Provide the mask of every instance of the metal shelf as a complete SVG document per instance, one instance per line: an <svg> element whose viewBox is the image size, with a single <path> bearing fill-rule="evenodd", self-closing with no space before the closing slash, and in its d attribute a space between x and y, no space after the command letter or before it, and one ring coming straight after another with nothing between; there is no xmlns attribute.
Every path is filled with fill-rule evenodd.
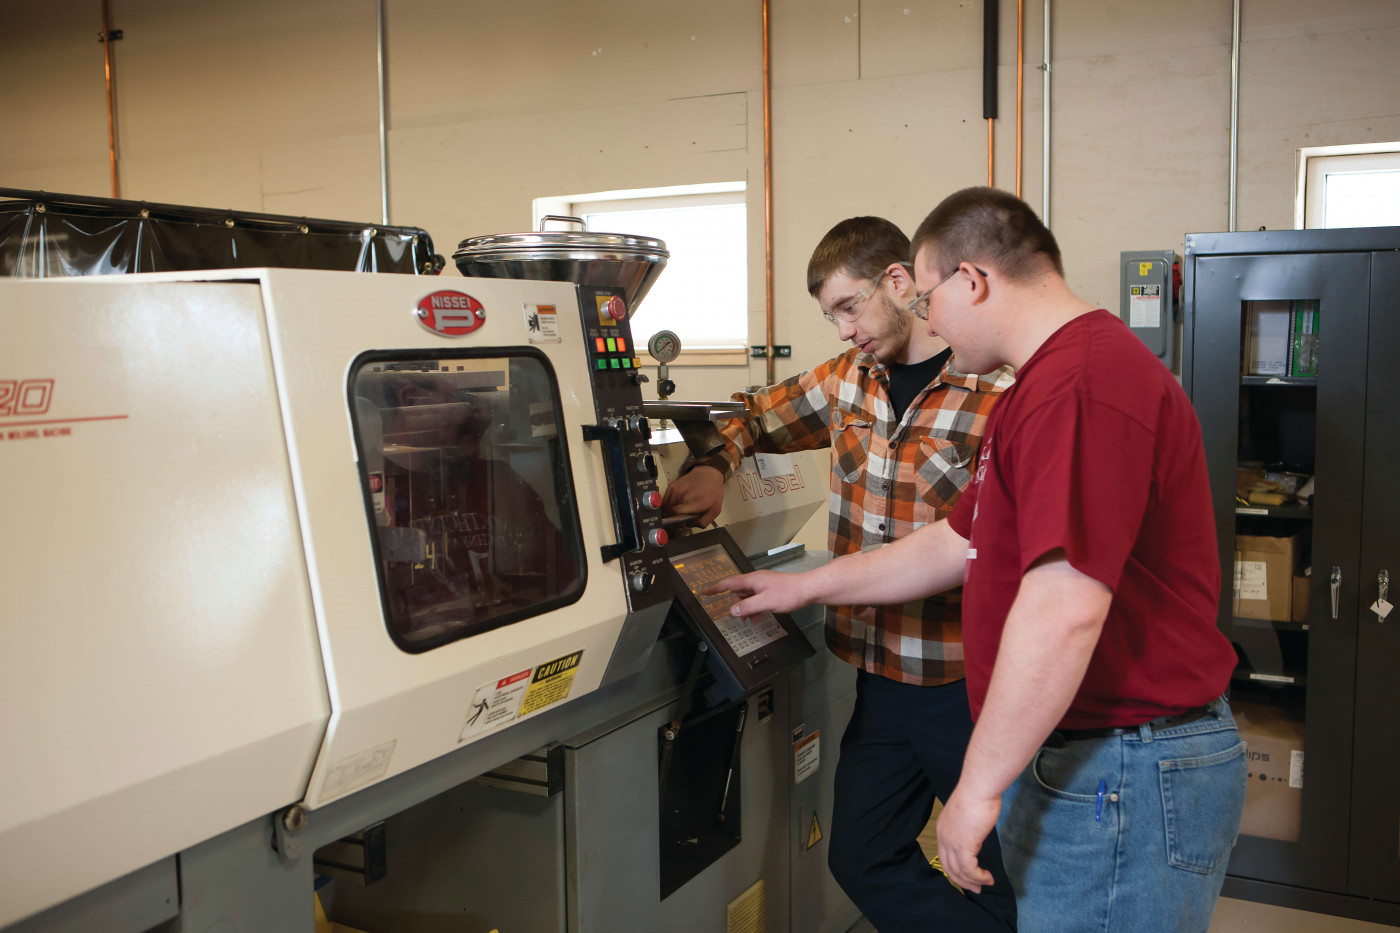
<svg viewBox="0 0 1400 933"><path fill-rule="evenodd" d="M1316 387L1318 383L1318 377L1289 377L1267 376L1247 376L1241 376L1241 385L1248 386L1277 386Z"/></svg>
<svg viewBox="0 0 1400 933"><path fill-rule="evenodd" d="M1232 675L1232 682L1246 682L1255 684L1302 687L1307 685L1307 674L1299 672L1284 670L1277 673L1253 671L1245 668L1237 668Z"/></svg>
<svg viewBox="0 0 1400 933"><path fill-rule="evenodd" d="M1280 631L1309 631L1309 623L1277 620L1264 620L1248 618L1235 617L1231 623L1235 626L1253 628L1268 628Z"/></svg>
<svg viewBox="0 0 1400 933"><path fill-rule="evenodd" d="M1313 511L1310 507L1298 506L1237 506L1234 513L1238 516L1245 516L1279 518L1309 521L1313 520Z"/></svg>

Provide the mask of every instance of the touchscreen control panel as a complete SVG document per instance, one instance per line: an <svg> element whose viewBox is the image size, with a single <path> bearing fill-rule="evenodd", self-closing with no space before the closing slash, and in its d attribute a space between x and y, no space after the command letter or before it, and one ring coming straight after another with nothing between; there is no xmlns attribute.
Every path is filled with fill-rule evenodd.
<svg viewBox="0 0 1400 933"><path fill-rule="evenodd" d="M781 673L816 653L789 615L766 612L750 617L734 617L729 611L734 598L728 593L709 594L707 590L722 579L753 569L727 531L720 527L673 539L668 550L668 569L675 581L676 608L681 618L707 645L707 667L730 699L738 699L763 687Z"/></svg>

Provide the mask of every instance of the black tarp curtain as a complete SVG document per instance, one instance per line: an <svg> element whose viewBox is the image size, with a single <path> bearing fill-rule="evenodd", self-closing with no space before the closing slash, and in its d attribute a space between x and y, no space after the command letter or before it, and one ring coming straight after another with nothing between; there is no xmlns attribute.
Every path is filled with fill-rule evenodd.
<svg viewBox="0 0 1400 933"><path fill-rule="evenodd" d="M442 268L443 258L434 254L431 237L421 228L314 219L0 188L0 274L29 278L145 272L271 267L435 275Z"/></svg>

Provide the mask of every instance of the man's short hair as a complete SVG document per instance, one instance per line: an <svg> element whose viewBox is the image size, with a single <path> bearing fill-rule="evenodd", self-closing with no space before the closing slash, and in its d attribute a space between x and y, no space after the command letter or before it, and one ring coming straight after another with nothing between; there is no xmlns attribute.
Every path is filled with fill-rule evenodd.
<svg viewBox="0 0 1400 933"><path fill-rule="evenodd" d="M893 263L907 263L910 252L909 240L895 224L883 218L871 216L860 216L844 220L837 224L824 236L815 249L809 262L807 280L808 292L815 297L830 276L841 270L855 279L873 279Z"/></svg>
<svg viewBox="0 0 1400 933"><path fill-rule="evenodd" d="M927 247L930 262L939 275L947 275L961 262L991 265L1012 281L1023 282L1037 278L1044 273L1046 261L1063 277L1063 268L1060 251L1054 237L1026 202L1007 192L988 187L968 187L948 196L925 218L915 233L911 255Z"/></svg>

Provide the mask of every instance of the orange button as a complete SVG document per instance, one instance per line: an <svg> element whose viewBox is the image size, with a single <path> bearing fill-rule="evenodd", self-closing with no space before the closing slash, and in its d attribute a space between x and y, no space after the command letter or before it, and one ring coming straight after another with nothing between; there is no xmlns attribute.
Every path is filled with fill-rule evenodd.
<svg viewBox="0 0 1400 933"><path fill-rule="evenodd" d="M605 338L599 337L595 339L597 352L606 352L607 348Z"/></svg>
<svg viewBox="0 0 1400 933"><path fill-rule="evenodd" d="M616 338L617 352L626 352L626 342L624 338L620 337Z"/></svg>

